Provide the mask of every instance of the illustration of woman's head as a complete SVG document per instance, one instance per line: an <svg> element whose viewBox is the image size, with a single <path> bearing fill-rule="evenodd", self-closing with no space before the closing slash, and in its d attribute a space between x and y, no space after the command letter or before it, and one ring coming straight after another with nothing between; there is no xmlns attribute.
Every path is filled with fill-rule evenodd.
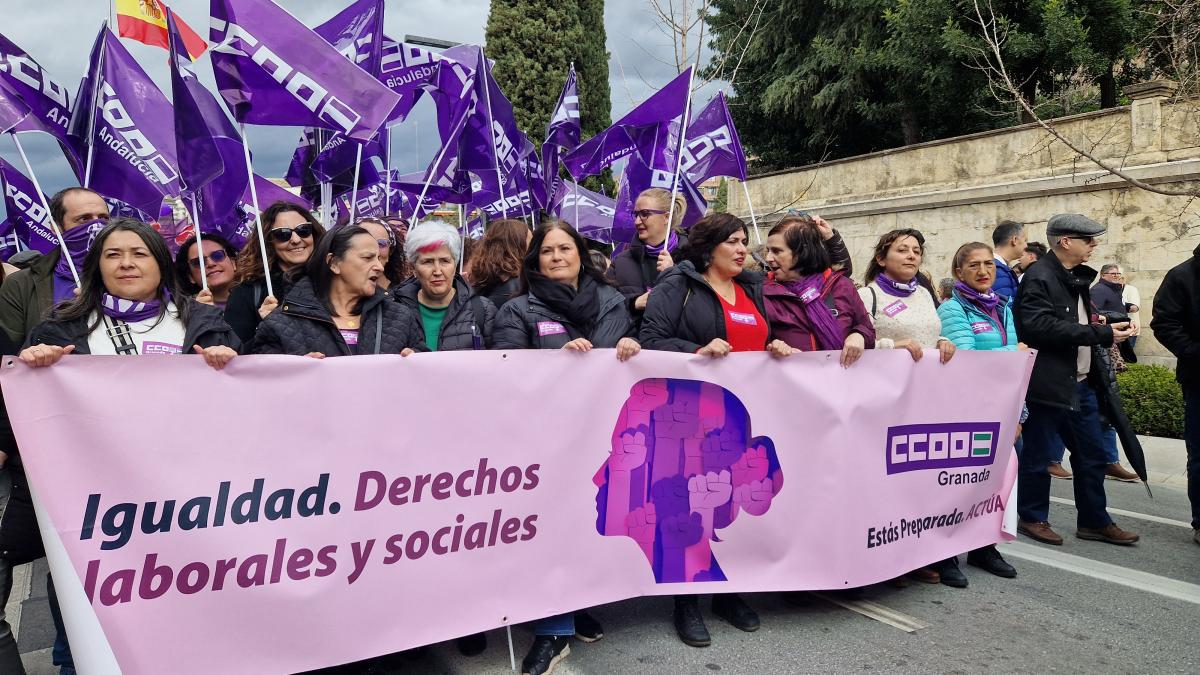
<svg viewBox="0 0 1200 675"><path fill-rule="evenodd" d="M635 540L651 564L657 582L722 581L726 579L710 549L709 541L718 541L715 532L731 524L741 511L757 517L769 510L772 498L782 489L783 477L773 442L767 436L752 437L749 413L736 395L720 386L692 380L646 379L635 384L621 410L612 435L611 452L594 477L597 491L597 531L604 536L626 536Z"/></svg>

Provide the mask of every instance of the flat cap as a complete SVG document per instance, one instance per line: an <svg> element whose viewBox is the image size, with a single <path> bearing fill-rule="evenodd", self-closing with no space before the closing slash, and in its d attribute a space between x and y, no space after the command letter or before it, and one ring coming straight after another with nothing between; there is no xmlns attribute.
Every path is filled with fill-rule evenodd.
<svg viewBox="0 0 1200 675"><path fill-rule="evenodd" d="M1092 237L1098 237L1106 232L1107 227L1081 214L1057 214L1050 218L1047 225L1047 236L1051 238L1072 235Z"/></svg>

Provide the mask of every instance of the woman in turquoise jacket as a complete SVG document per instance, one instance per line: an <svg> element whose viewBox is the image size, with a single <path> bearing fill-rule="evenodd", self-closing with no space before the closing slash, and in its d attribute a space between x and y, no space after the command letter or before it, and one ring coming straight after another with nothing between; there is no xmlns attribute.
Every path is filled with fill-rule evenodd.
<svg viewBox="0 0 1200 675"><path fill-rule="evenodd" d="M991 290L996 277L996 267L992 248L985 243L973 242L960 247L953 258L952 273L956 281L951 297L937 308L943 336L952 341L958 350L995 351L1017 351L1018 345L1010 301ZM967 562L1002 577L1011 578L1016 576L1016 570L1006 562L993 545L968 552ZM967 586L966 578L958 568L957 555L936 565L945 584L957 579L959 587Z"/></svg>

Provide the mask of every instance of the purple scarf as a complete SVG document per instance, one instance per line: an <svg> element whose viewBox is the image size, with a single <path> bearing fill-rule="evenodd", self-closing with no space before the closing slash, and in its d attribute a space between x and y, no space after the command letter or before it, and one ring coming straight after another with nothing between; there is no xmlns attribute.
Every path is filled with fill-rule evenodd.
<svg viewBox="0 0 1200 675"><path fill-rule="evenodd" d="M961 281L956 281L954 287L963 297L975 305L985 313L994 317L997 313L997 308L1001 300L999 296L989 289L987 293L980 293Z"/></svg>
<svg viewBox="0 0 1200 675"><path fill-rule="evenodd" d="M647 255L657 257L662 253L664 249L668 251L673 252L678 245L679 239L678 233L669 228L668 234L661 245L653 246L645 243L645 248Z"/></svg>
<svg viewBox="0 0 1200 675"><path fill-rule="evenodd" d="M821 292L825 279L823 272L782 283L785 288L802 300L806 319L810 325L820 350L841 350L846 337L846 330L823 300Z"/></svg>
<svg viewBox="0 0 1200 675"><path fill-rule="evenodd" d="M63 233L64 243L77 272L82 275L84 262L94 235L105 226L107 221L103 220L92 220ZM63 301L74 299L75 284L67 257L62 255L60 250L60 257L54 269L54 284L53 294L55 304Z"/></svg>
<svg viewBox="0 0 1200 675"><path fill-rule="evenodd" d="M134 323L157 317L161 314L165 307L171 300L171 293L164 287L162 291L163 296L162 300L156 299L148 301L135 301L117 297L106 292L102 293L102 312L110 318L127 322Z"/></svg>
<svg viewBox="0 0 1200 675"><path fill-rule="evenodd" d="M909 297L918 287L917 277L915 277L907 283L903 283L893 280L884 273L879 273L875 280L878 286L887 294L898 297Z"/></svg>

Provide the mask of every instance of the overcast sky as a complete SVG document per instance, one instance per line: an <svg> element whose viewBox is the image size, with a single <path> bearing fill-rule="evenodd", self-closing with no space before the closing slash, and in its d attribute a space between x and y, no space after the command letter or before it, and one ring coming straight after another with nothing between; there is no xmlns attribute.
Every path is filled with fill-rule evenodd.
<svg viewBox="0 0 1200 675"><path fill-rule="evenodd" d="M88 52L106 12L104 0L4 0L2 32L39 62L54 78L74 93L85 71ZM647 0L608 0L605 19L610 57L610 79L614 120L674 77L673 52L670 39L658 29ZM455 2L420 0L386 0L386 33L400 40L406 35L417 35L467 43L482 43L489 9L488 0L459 0ZM438 149L430 100L426 96L408 122L393 128L393 167L407 171L423 170ZM248 133L257 173L270 177L283 176L301 131L297 128L250 127ZM20 135L44 189L48 194L77 183L57 145L44 133ZM330 18L350 0L276 0L307 25L314 26ZM165 51L126 39L122 41L169 97L170 86ZM209 0L172 0L171 7L200 34L207 37ZM19 158L11 140L0 141L0 155L19 167ZM197 70L214 91L211 68L207 54L199 61ZM712 84L696 94L694 102L700 107L716 91ZM543 131L526 130L536 142Z"/></svg>

